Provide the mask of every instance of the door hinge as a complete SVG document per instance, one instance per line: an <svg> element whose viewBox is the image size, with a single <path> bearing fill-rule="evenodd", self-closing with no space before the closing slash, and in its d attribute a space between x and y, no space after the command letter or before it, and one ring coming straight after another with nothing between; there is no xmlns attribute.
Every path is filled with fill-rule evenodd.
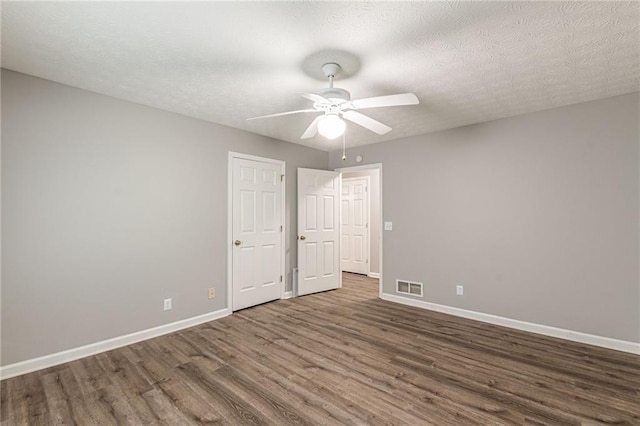
<svg viewBox="0 0 640 426"><path fill-rule="evenodd" d="M280 175L281 181L281 183L284 179L285 175L283 174Z"/></svg>
<svg viewBox="0 0 640 426"><path fill-rule="evenodd" d="M280 274L280 282L282 282L283 278L282 274L281 276Z"/></svg>
<svg viewBox="0 0 640 426"><path fill-rule="evenodd" d="M365 227L366 228L368 228L368 222Z"/></svg>
<svg viewBox="0 0 640 426"><path fill-rule="evenodd" d="M281 224L280 228L280 232L283 232L283 227Z"/></svg>

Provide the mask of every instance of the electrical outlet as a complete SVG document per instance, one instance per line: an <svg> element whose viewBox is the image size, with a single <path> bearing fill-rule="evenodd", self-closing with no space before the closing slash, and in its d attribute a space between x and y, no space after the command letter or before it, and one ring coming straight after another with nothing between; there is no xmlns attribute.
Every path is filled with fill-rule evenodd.
<svg viewBox="0 0 640 426"><path fill-rule="evenodd" d="M457 285L456 288L456 294L460 296L464 294L464 287L461 285Z"/></svg>
<svg viewBox="0 0 640 426"><path fill-rule="evenodd" d="M215 288L209 288L208 294L208 298L210 299L214 299L216 295L216 293Z"/></svg>
<svg viewBox="0 0 640 426"><path fill-rule="evenodd" d="M170 298L166 299L164 299L163 303L164 311L171 310L172 308L172 299Z"/></svg>
<svg viewBox="0 0 640 426"><path fill-rule="evenodd" d="M392 222L388 221L385 221L384 224L384 229L385 231L389 231L393 230L393 226Z"/></svg>

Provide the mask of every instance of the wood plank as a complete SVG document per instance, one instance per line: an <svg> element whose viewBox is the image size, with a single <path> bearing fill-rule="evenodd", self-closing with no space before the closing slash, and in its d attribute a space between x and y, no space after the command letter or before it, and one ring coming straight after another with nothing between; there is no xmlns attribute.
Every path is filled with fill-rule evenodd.
<svg viewBox="0 0 640 426"><path fill-rule="evenodd" d="M477 370L485 370L485 364L489 364L492 368L490 372L495 379L503 379L507 382L515 380L526 384L527 375L520 370L527 369L533 369L534 375L545 375L552 380L555 391L559 391L563 398L587 399L591 402L597 401L602 404L616 406L622 410L631 409L630 405L625 407L624 398L620 398L622 394L611 390L606 394L599 394L593 390L576 389L574 385L574 378L560 374L545 374L544 370L519 362L513 362L503 357L494 362L491 358L481 358L481 362L477 360L478 354L462 345L458 346L456 352L447 351L447 345L438 344L437 340L420 340L421 336L404 340L396 336L395 346L402 347L398 351L411 358L420 358L419 352L426 347L431 348L430 353L436 353L449 360L450 364L457 363L461 368L456 374L465 374L465 368L473 366ZM338 326L325 327L324 319L320 319L314 331L320 334L330 333L332 328L339 328L339 331L327 336L329 341L348 335L352 344L357 346L359 339L361 344L366 344L377 340L375 333L368 330L375 330L375 327L363 327L361 323L356 323L359 327L359 333L349 329L350 321L346 319ZM546 385L536 382L536 388L531 390L532 396L546 391ZM423 363L434 363L433 359L429 358L422 360ZM371 346L362 350L365 351L371 350L375 346ZM637 401L634 395L632 399L634 407ZM312 322L312 318L307 318L307 325ZM368 334L370 340L361 340ZM415 350L410 353L405 351L412 348ZM415 344L417 337L419 344Z"/></svg>

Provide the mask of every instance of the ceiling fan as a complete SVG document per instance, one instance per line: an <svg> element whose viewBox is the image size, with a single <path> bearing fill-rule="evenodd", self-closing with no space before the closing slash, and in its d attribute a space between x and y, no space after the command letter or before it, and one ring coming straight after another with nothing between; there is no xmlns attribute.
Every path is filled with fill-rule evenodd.
<svg viewBox="0 0 640 426"><path fill-rule="evenodd" d="M248 120L262 119L300 113L313 112L318 112L323 114L316 117L302 134L301 139L306 139L315 136L318 132L323 136L329 139L334 139L344 134L346 127L345 119L361 126L380 135L387 134L392 128L357 111L361 109L395 106L414 105L420 102L414 93L406 93L351 100L351 95L346 89L332 87L335 76L341 69L340 65L336 63L326 63L321 68L324 74L329 80L329 87L313 93L300 93L302 97L313 102L313 108L285 112L249 118Z"/></svg>

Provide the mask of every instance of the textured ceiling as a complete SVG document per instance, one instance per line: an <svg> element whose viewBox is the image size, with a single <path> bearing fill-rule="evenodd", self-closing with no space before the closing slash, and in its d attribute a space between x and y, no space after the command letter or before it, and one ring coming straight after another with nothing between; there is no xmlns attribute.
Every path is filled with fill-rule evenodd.
<svg viewBox="0 0 640 426"><path fill-rule="evenodd" d="M2 2L2 66L12 70L249 131L326 150L337 148L341 141L328 141L320 136L304 141L298 139L315 114L304 114L247 122L248 117L310 107L297 93L317 90L327 85L309 72L309 63L335 58L317 52L334 49L350 63L352 75L335 83L351 92L353 99L413 91L421 101L420 105L368 110L367 114L394 128L391 132L381 137L350 123L346 134L349 147L379 142L640 90L640 2L404 2L382 3L346 2L146 2Z"/></svg>

